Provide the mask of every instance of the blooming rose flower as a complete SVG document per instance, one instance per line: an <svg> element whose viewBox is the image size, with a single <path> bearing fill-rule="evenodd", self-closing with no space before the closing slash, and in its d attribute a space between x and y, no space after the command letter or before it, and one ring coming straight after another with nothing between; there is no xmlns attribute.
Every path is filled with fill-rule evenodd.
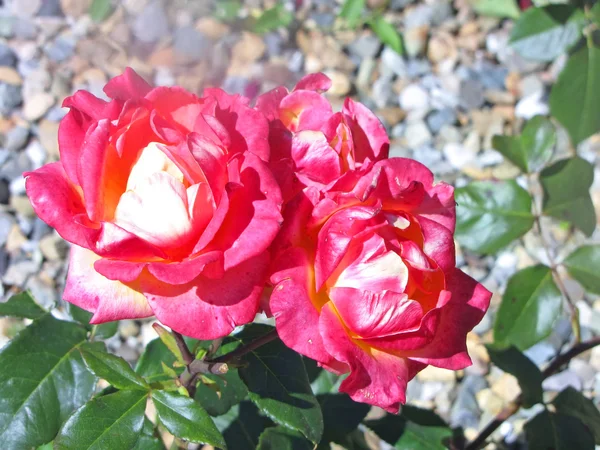
<svg viewBox="0 0 600 450"><path fill-rule="evenodd" d="M129 68L124 74L110 81L103 90L111 100L106 102L82 90L65 100L64 106L70 108L59 129L60 162L52 163L27 174L27 192L39 217L57 230L60 235L72 244L70 266L64 296L66 300L94 313L92 323L155 315L163 323L184 334L202 339L210 339L226 335L236 326L252 321L258 308L258 300L264 284L268 262L267 249L280 227L280 190L267 165L269 158L268 123L262 114L248 107L246 98L229 95L218 89L208 90L202 99L180 88L151 87Z"/></svg>
<svg viewBox="0 0 600 450"><path fill-rule="evenodd" d="M331 80L322 73L308 75L302 79L290 94L285 87L279 87L257 98L256 108L264 113L270 122L271 166L281 186L284 198L287 201L305 187L310 186L323 190L328 190L337 184L346 182L345 174L356 171L366 171L375 161L388 158L389 142L385 129L377 117L365 106L347 98L341 112L334 113L330 104L321 94L331 88Z"/></svg>
<svg viewBox="0 0 600 450"><path fill-rule="evenodd" d="M491 295L483 286L456 268L453 235L455 224L455 205L452 186L442 183L434 185L432 173L418 162L400 157L377 162L348 192L331 190L323 195L314 187L307 188L289 204L284 215L284 227L274 246L274 272L271 278L274 288L270 300L270 310L275 317L279 336L289 347L315 360L325 368L336 373L351 372L339 388L355 400L379 406L391 412L397 412L405 397L407 382L428 365L456 370L471 364L466 348L466 334L480 321L488 307Z"/></svg>

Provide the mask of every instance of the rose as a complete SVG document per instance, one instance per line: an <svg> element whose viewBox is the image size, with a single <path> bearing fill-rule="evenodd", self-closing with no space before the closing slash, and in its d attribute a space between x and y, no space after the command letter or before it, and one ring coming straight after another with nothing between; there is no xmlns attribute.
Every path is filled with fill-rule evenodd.
<svg viewBox="0 0 600 450"><path fill-rule="evenodd" d="M61 236L73 244L64 296L66 300L94 313L92 323L155 315L162 322L181 333L201 339L210 339L226 335L236 326L252 321L256 314L268 263L267 249L280 227L280 190L266 163L269 157L268 124L263 115L247 106L248 99L229 95L218 89L207 90L201 99L180 88L151 87L129 68L124 74L110 81L104 89L110 99L108 103L82 90L65 100L64 106L70 108L59 129L60 162L52 163L27 174L26 188L34 208L40 218L56 229Z"/></svg>
<svg viewBox="0 0 600 450"><path fill-rule="evenodd" d="M331 88L331 80L322 73L306 75L296 86L290 94L285 87L279 87L257 98L256 108L264 113L270 122L270 134L269 139L272 151L271 166L282 188L283 196L286 202L306 186L311 186L323 191L331 189L334 185L347 182L345 174L354 177L358 171L366 171L375 161L387 158L389 147L389 141L384 127L374 114L363 105L347 98L341 112L334 113L330 104L321 94Z"/></svg>
<svg viewBox="0 0 600 450"><path fill-rule="evenodd" d="M391 412L397 412L400 404L405 402L406 383L427 365L456 370L471 365L466 349L466 335L482 318L489 304L491 292L455 267L454 229L455 225L455 206L452 187L444 183L434 185L432 173L418 162L398 157L378 162L358 180L349 192L330 191L323 196L315 187L307 188L289 204L284 215L284 226L273 250L276 256L271 278L274 288L270 298L270 311L275 316L278 333L287 346L315 360L325 368L336 373L351 372L340 386L340 391L347 392L354 400L379 406Z"/></svg>

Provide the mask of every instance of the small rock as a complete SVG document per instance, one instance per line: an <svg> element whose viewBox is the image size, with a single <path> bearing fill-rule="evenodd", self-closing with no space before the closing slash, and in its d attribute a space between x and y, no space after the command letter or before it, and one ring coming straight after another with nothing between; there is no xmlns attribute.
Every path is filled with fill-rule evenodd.
<svg viewBox="0 0 600 450"><path fill-rule="evenodd" d="M67 60L71 58L74 52L76 44L72 36L60 36L52 42L44 46L44 52L51 60L59 63Z"/></svg>
<svg viewBox="0 0 600 450"><path fill-rule="evenodd" d="M524 351L524 354L538 366L540 366L556 356L556 351L552 345L547 342L543 341L536 344L528 349Z"/></svg>
<svg viewBox="0 0 600 450"><path fill-rule="evenodd" d="M399 99L400 107L407 112L420 111L426 112L429 108L430 103L429 100L429 96L426 90L422 88L419 84L413 83L405 87L400 94Z"/></svg>
<svg viewBox="0 0 600 450"><path fill-rule="evenodd" d="M17 62L17 58L15 54L11 48L4 44L0 44L0 66L15 67Z"/></svg>
<svg viewBox="0 0 600 450"><path fill-rule="evenodd" d="M447 369L439 368L432 366L428 366L417 374L417 378L422 382L440 381L443 382L456 382L456 376L455 372Z"/></svg>
<svg viewBox="0 0 600 450"><path fill-rule="evenodd" d="M21 87L10 84L4 83L0 83L0 114L5 116L9 116L15 108L19 106L23 102Z"/></svg>
<svg viewBox="0 0 600 450"><path fill-rule="evenodd" d="M429 114L426 119L428 126L432 133L437 134L441 129L445 125L453 125L457 120L457 116L455 111L449 108L444 109L435 111Z"/></svg>
<svg viewBox="0 0 600 450"><path fill-rule="evenodd" d="M2 179L0 179L0 204L4 205L8 205L10 198L10 193L8 184L6 180Z"/></svg>
<svg viewBox="0 0 600 450"><path fill-rule="evenodd" d="M161 1L153 1L145 6L143 10L136 16L132 25L132 29L135 37L140 41L146 43L154 43L169 33L168 15L166 14Z"/></svg>
<svg viewBox="0 0 600 450"><path fill-rule="evenodd" d="M30 276L37 272L39 266L36 262L29 260L24 260L11 264L8 268L6 272L3 277L3 282L9 285L21 287L24 287L25 283Z"/></svg>
<svg viewBox="0 0 600 450"><path fill-rule="evenodd" d="M521 393L521 389L517 380L512 374L504 373L492 384L491 389L494 394L495 394L507 403L513 401Z"/></svg>
<svg viewBox="0 0 600 450"><path fill-rule="evenodd" d="M39 122L38 131L38 135L42 146L46 151L52 160L58 160L59 156L58 141L58 133L59 123L47 120L43 120Z"/></svg>
<svg viewBox="0 0 600 450"><path fill-rule="evenodd" d="M581 380L583 384L583 389L590 389L594 386L596 372L595 371L591 364L579 358L576 358L571 361L569 365L569 369L573 371Z"/></svg>
<svg viewBox="0 0 600 450"><path fill-rule="evenodd" d="M540 77L535 74L531 74L521 79L519 83L519 90L521 97L526 97L534 94L538 94L544 91L544 84L540 78Z"/></svg>
<svg viewBox="0 0 600 450"><path fill-rule="evenodd" d="M230 32L230 28L225 24L214 18L210 17L202 17L197 21L196 25L196 29L201 33L214 41L216 41L226 36ZM276 34L274 33L268 33L271 34Z"/></svg>
<svg viewBox="0 0 600 450"><path fill-rule="evenodd" d="M263 40L266 46L267 52L271 57L280 56L282 52L284 44L284 40L282 36L277 32L266 33L263 37Z"/></svg>
<svg viewBox="0 0 600 450"><path fill-rule="evenodd" d="M481 376L471 375L467 375L462 381L458 389L457 396L452 408L450 415L450 425L453 427L474 428L478 428L480 415L481 415L475 395L487 387L487 381Z"/></svg>
<svg viewBox="0 0 600 450"><path fill-rule="evenodd" d="M68 249L68 244L59 236L53 233L51 233L41 238L39 242L39 247L42 254L47 260L54 261L62 260L66 257Z"/></svg>
<svg viewBox="0 0 600 450"><path fill-rule="evenodd" d="M83 15L88 13L92 4L93 0L61 0L60 2L61 8L65 15L71 17L78 18Z"/></svg>
<svg viewBox="0 0 600 450"><path fill-rule="evenodd" d="M390 48L391 47L386 46L381 54L381 63L385 66L391 70L399 77L403 78L407 76L407 66L405 60L397 52Z"/></svg>
<svg viewBox="0 0 600 450"><path fill-rule="evenodd" d="M458 58L458 53L453 36L445 32L438 32L433 35L429 41L427 55L430 61L437 63L447 59L454 60Z"/></svg>
<svg viewBox="0 0 600 450"><path fill-rule="evenodd" d="M15 196L13 195L10 199L10 206L20 215L27 218L31 218L35 217L35 213L28 197L24 196Z"/></svg>
<svg viewBox="0 0 600 450"><path fill-rule="evenodd" d="M457 169L461 169L475 161L476 156L473 152L469 151L465 145L458 143L454 143L450 142L445 144L442 150L446 158L451 165Z"/></svg>
<svg viewBox="0 0 600 450"><path fill-rule="evenodd" d="M570 386L579 391L582 389L582 382L575 372L569 369L552 376L543 381L542 386L544 390L550 391L559 392Z"/></svg>
<svg viewBox="0 0 600 450"><path fill-rule="evenodd" d="M482 84L475 80L462 80L460 84L459 93L462 105L468 110L478 109L483 105L485 101L484 92L484 88Z"/></svg>
<svg viewBox="0 0 600 450"><path fill-rule="evenodd" d="M139 325L135 321L131 320L122 320L119 325L119 333L122 337L126 339L130 337L134 337L138 335L140 330Z"/></svg>
<svg viewBox="0 0 600 450"><path fill-rule="evenodd" d="M41 306L48 308L52 307L58 300L58 294L55 287L43 281L37 276L31 276L26 282L24 287L31 291L32 295Z"/></svg>
<svg viewBox="0 0 600 450"><path fill-rule="evenodd" d="M480 409L493 415L497 415L503 409L504 405L504 401L498 396L490 389L486 388L478 392L475 396Z"/></svg>
<svg viewBox="0 0 600 450"><path fill-rule="evenodd" d="M25 147L26 144L29 138L30 133L29 129L21 126L16 126L7 133L4 145L6 149L12 152L15 152Z"/></svg>
<svg viewBox="0 0 600 450"><path fill-rule="evenodd" d="M363 34L356 40L349 45L348 49L351 55L355 55L362 59L375 57L379 51L381 47L381 42L379 38L374 35L370 34Z"/></svg>
<svg viewBox="0 0 600 450"><path fill-rule="evenodd" d="M406 30L403 36L404 40L404 44L406 52L409 56L414 58L419 55L423 54L426 47L429 30L429 25L424 25L422 26L414 27Z"/></svg>
<svg viewBox="0 0 600 450"><path fill-rule="evenodd" d="M350 92L352 86L349 77L344 73L340 71L326 71L325 74L331 79L332 83L331 88L328 90L327 94L338 97L342 97L346 95Z"/></svg>
<svg viewBox="0 0 600 450"><path fill-rule="evenodd" d="M266 46L261 37L253 33L243 32L240 40L238 40L232 49L232 59L235 61L245 63L251 63L256 61L262 57L266 49Z"/></svg>
<svg viewBox="0 0 600 450"><path fill-rule="evenodd" d="M15 224L15 219L11 215L7 213L1 212L0 215L0 246L4 246L7 241L12 228Z"/></svg>
<svg viewBox="0 0 600 450"><path fill-rule="evenodd" d="M539 90L538 92L522 98L517 104L515 110L515 117L522 118L528 120L537 115L545 115L549 114L549 107L546 101L543 100L544 92Z"/></svg>
<svg viewBox="0 0 600 450"><path fill-rule="evenodd" d="M27 1L20 0L16 0L11 3L12 8L11 8L14 15L25 18L31 18L36 15L38 11L42 5L43 1L41 0L25 0Z"/></svg>
<svg viewBox="0 0 600 450"><path fill-rule="evenodd" d="M41 17L60 17L64 15L61 8L61 4L60 0L43 0L41 7L36 14Z"/></svg>
<svg viewBox="0 0 600 450"><path fill-rule="evenodd" d="M27 100L23 109L23 116L26 120L33 121L38 120L44 116L48 111L55 103L55 99L53 95L48 93L38 93Z"/></svg>
<svg viewBox="0 0 600 450"><path fill-rule="evenodd" d="M210 51L211 43L209 39L194 28L194 27L189 26L175 30L174 37L173 48L177 56L181 58L184 63L196 62L205 58Z"/></svg>
<svg viewBox="0 0 600 450"><path fill-rule="evenodd" d="M431 142L432 136L426 124L422 121L417 121L408 123L405 132L405 139L407 144L409 148L414 148L422 146L427 144Z"/></svg>
<svg viewBox="0 0 600 450"><path fill-rule="evenodd" d="M21 77L17 71L13 68L4 66L0 66L0 82L6 83L12 85L18 86L22 85L23 81Z"/></svg>

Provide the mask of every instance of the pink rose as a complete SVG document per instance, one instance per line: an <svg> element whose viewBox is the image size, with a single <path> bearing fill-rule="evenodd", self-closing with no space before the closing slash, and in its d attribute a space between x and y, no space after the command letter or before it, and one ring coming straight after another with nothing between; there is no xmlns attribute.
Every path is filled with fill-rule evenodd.
<svg viewBox="0 0 600 450"><path fill-rule="evenodd" d="M252 321L256 314L268 263L267 249L280 228L281 192L267 165L269 159L268 122L261 113L248 107L248 100L216 89L207 90L201 99L180 88L151 87L129 68L124 74L110 81L103 90L112 101L106 102L83 90L66 99L63 105L71 110L62 121L59 132L60 160L27 174L27 192L38 215L72 245L71 262L64 295L66 300L94 313L91 323L155 315L163 323L184 334L201 339L211 339L226 335L237 326Z"/></svg>
<svg viewBox="0 0 600 450"><path fill-rule="evenodd" d="M376 116L363 105L347 98L341 112L334 113L330 104L321 94L330 88L331 80L322 73L305 76L290 94L285 87L280 87L259 97L256 106L270 121L270 142L272 151L271 166L281 186L284 200L289 200L305 187L310 186L323 191L332 188L335 183L345 183L344 174L355 171L366 171L376 161L387 158L389 147L389 141L384 127Z"/></svg>
<svg viewBox="0 0 600 450"><path fill-rule="evenodd" d="M286 345L311 358L330 371L350 374L341 384L340 390L349 394L354 400L379 406L391 412L397 412L405 397L407 382L428 365L456 370L471 365L466 346L466 335L482 318L488 307L491 295L483 286L456 268L453 236L455 225L455 205L452 187L444 183L434 185L432 172L418 162L399 157L376 162L347 192L331 190L322 195L315 187L308 187L289 204L284 215L284 227L274 246L274 272L271 278L274 288L270 300L270 309L275 318L279 335Z"/></svg>

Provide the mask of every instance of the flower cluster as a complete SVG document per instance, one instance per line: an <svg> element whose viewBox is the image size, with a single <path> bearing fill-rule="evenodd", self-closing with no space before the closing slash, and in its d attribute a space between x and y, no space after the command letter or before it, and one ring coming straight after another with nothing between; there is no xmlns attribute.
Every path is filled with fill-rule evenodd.
<svg viewBox="0 0 600 450"><path fill-rule="evenodd" d="M338 374L350 372L339 388L355 399L396 412L405 399L406 383L427 365L459 370L470 364L465 336L481 319L491 300L488 290L456 268L454 243L455 207L452 186L434 182L432 173L419 162L402 158L388 158L389 140L379 119L363 105L347 98L341 111L336 113L323 95L332 82L322 74L305 76L291 92L282 87L260 96L253 108L247 98L208 88L200 98L180 88L151 87L131 69L105 85L108 102L81 90L63 103L69 110L59 129L60 160L27 174L26 190L38 215L72 245L64 299L94 313L91 323L154 316L164 324L185 335L206 340L228 335L235 327L251 322L260 310L274 316L278 333L284 344Z"/></svg>

